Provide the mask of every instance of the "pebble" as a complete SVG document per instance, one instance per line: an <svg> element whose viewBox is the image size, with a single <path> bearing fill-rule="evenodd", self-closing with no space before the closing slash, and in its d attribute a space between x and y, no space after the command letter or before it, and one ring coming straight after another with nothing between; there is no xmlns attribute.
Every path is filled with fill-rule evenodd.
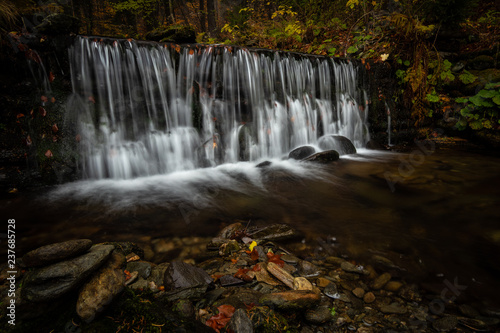
<svg viewBox="0 0 500 333"><path fill-rule="evenodd" d="M305 260L300 260L298 264L298 270L300 275L306 277L314 277L320 275L321 271L317 266Z"/></svg>
<svg viewBox="0 0 500 333"><path fill-rule="evenodd" d="M312 291L313 289L311 282L304 277L295 277L293 281L293 289L296 290L301 290Z"/></svg>
<svg viewBox="0 0 500 333"><path fill-rule="evenodd" d="M301 260L295 256L290 254L283 254L280 259L284 261L289 264L293 265L297 265Z"/></svg>
<svg viewBox="0 0 500 333"><path fill-rule="evenodd" d="M330 282L330 284L326 287L325 287L323 291L325 295L329 297L334 299L338 299L340 296L336 284L332 282Z"/></svg>
<svg viewBox="0 0 500 333"><path fill-rule="evenodd" d="M78 240L72 240L64 242L47 245L36 249L25 254L22 258L23 265L27 267L37 267L44 266L70 258L74 257L89 250L92 245L92 241L88 239L80 239Z"/></svg>
<svg viewBox="0 0 500 333"><path fill-rule="evenodd" d="M338 257L330 256L326 258L326 260L327 262L332 264L341 265L344 261L345 263L345 259Z"/></svg>
<svg viewBox="0 0 500 333"><path fill-rule="evenodd" d="M341 266L341 269L347 272L361 274L363 269L347 261L343 261L340 266Z"/></svg>
<svg viewBox="0 0 500 333"><path fill-rule="evenodd" d="M385 313L386 314L403 314L407 312L407 308L402 305L396 302L394 302L389 305L384 305L380 307L381 312Z"/></svg>
<svg viewBox="0 0 500 333"><path fill-rule="evenodd" d="M363 298L364 294L365 296L365 291L361 288L358 287L353 290L352 291L352 292L355 296L359 298Z"/></svg>
<svg viewBox="0 0 500 333"><path fill-rule="evenodd" d="M435 330L439 332L448 332L452 330L456 327L458 323L458 319L454 316L448 316L441 318L434 321L432 325Z"/></svg>
<svg viewBox="0 0 500 333"><path fill-rule="evenodd" d="M383 273L383 274L376 278L372 284L372 288L376 290L381 289L386 283L390 281L391 277L392 276L388 273Z"/></svg>
<svg viewBox="0 0 500 333"><path fill-rule="evenodd" d="M333 282L325 278L321 277L316 280L316 285L321 288L324 288L329 285L329 284Z"/></svg>
<svg viewBox="0 0 500 333"><path fill-rule="evenodd" d="M393 292L398 292L396 291L400 290L403 285L404 284L398 281L390 281L386 283L384 287L385 290Z"/></svg>
<svg viewBox="0 0 500 333"><path fill-rule="evenodd" d="M368 304L372 303L374 302L376 298L374 294L371 292L366 293L363 297L363 301Z"/></svg>

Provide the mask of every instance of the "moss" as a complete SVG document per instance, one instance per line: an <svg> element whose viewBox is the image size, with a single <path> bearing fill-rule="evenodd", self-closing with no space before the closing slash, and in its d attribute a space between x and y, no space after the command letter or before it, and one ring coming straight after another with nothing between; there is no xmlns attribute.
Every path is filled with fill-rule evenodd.
<svg viewBox="0 0 500 333"><path fill-rule="evenodd" d="M278 313L266 306L260 307L254 307L248 311L248 315L252 322L256 333L260 333L293 332L297 332L297 325L290 325L288 320L282 315Z"/></svg>

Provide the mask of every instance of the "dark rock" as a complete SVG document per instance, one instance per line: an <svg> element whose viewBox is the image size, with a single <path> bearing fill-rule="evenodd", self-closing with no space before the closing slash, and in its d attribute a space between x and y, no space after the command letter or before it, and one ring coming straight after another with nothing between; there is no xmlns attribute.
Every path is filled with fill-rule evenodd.
<svg viewBox="0 0 500 333"><path fill-rule="evenodd" d="M102 312L109 303L123 290L125 281L125 275L120 267L125 263L125 255L115 252L114 252L106 264L93 276L89 282L84 285L79 295L76 306L76 310L81 319L88 323L92 321L98 313Z"/></svg>
<svg viewBox="0 0 500 333"><path fill-rule="evenodd" d="M256 165L257 168L262 168L270 166L273 163L269 161L265 161L263 162L262 162Z"/></svg>
<svg viewBox="0 0 500 333"><path fill-rule="evenodd" d="M173 311L177 313L181 318L186 319L191 319L195 317L195 309L192 302L188 300L184 299L181 299L174 303L172 307Z"/></svg>
<svg viewBox="0 0 500 333"><path fill-rule="evenodd" d="M181 44L188 43L196 43L196 36L195 32L193 28L186 26L178 27L162 28L151 31L146 34L146 39L154 41L169 42L177 43Z"/></svg>
<svg viewBox="0 0 500 333"><path fill-rule="evenodd" d="M109 257L114 248L112 245L93 245L89 252L73 259L61 262L41 268L27 274L24 280L22 291L25 299L35 302L41 302L57 298L66 293L77 288L89 275L100 267Z"/></svg>
<svg viewBox="0 0 500 333"><path fill-rule="evenodd" d="M347 138L343 136L335 135L328 135L321 137L318 141L318 145L321 149L326 150L333 150L338 151L339 155L354 154L357 152L352 142Z"/></svg>
<svg viewBox="0 0 500 333"><path fill-rule="evenodd" d="M233 286L242 284L246 283L244 281L235 277L231 275L223 275L219 280L221 284L221 286L225 287L228 286Z"/></svg>
<svg viewBox="0 0 500 333"><path fill-rule="evenodd" d="M151 273L149 277L148 276L148 280L153 282L158 286L162 286L164 283L164 277L166 269L169 267L170 263L161 263L151 269Z"/></svg>
<svg viewBox="0 0 500 333"><path fill-rule="evenodd" d="M167 269L166 268L164 279L164 285L166 290L172 290L180 288L187 288L203 286L207 286L214 281L205 271L192 265L183 262L177 261L173 261Z"/></svg>
<svg viewBox="0 0 500 333"><path fill-rule="evenodd" d="M264 305L270 306L270 307L274 306L280 309L287 310L301 310L308 309L312 307L320 302L320 295L313 292L292 290L292 291L279 292L275 293L267 294L260 298L259 302Z"/></svg>
<svg viewBox="0 0 500 333"><path fill-rule="evenodd" d="M72 33L78 34L81 23L79 19L75 17L59 13L51 14L44 18L41 24L35 27L36 31L42 34L51 35L64 35Z"/></svg>
<svg viewBox="0 0 500 333"><path fill-rule="evenodd" d="M388 305L384 305L380 307L381 312L385 313L386 314L403 314L407 312L407 308L402 305L396 302L394 302Z"/></svg>
<svg viewBox="0 0 500 333"><path fill-rule="evenodd" d="M435 330L439 332L447 332L453 330L457 326L458 322L457 318L453 316L447 316L434 321L432 325Z"/></svg>
<svg viewBox="0 0 500 333"><path fill-rule="evenodd" d="M305 317L307 321L313 324L320 325L332 320L334 318L333 317L328 306L322 305L324 306L320 306L313 310L308 310L306 313Z"/></svg>
<svg viewBox="0 0 500 333"><path fill-rule="evenodd" d="M151 264L147 262L135 261L137 262L129 262L126 267L126 269L130 272L132 272L137 271L142 278L147 279L148 279L151 274L152 268Z"/></svg>
<svg viewBox="0 0 500 333"><path fill-rule="evenodd" d="M493 57L486 55L480 55L473 59L468 62L467 64L470 69L477 70L483 70L494 67L495 61Z"/></svg>
<svg viewBox="0 0 500 333"><path fill-rule="evenodd" d="M298 237L299 235L297 231L291 227L285 224L275 224L270 226L263 228L252 234L252 238L262 240L274 241L281 240L290 239Z"/></svg>
<svg viewBox="0 0 500 333"><path fill-rule="evenodd" d="M240 223L232 223L221 230L218 235L217 238L212 240L212 242L216 244L220 242L220 243L219 247L221 245L229 239L233 238L236 234L245 230L245 226L244 226Z"/></svg>
<svg viewBox="0 0 500 333"><path fill-rule="evenodd" d="M288 156L289 159L301 160L315 153L316 151L314 147L310 146L301 146L291 151Z"/></svg>
<svg viewBox="0 0 500 333"><path fill-rule="evenodd" d="M371 140L367 142L366 147L367 149L376 150L384 150L384 148L381 144L374 140Z"/></svg>
<svg viewBox="0 0 500 333"><path fill-rule="evenodd" d="M181 299L199 299L203 297L203 296L206 292L208 287L207 285L202 285L204 286L189 287L185 288L179 288L166 293L164 297L165 297L166 300L170 302L174 302Z"/></svg>
<svg viewBox="0 0 500 333"><path fill-rule="evenodd" d="M81 254L87 251L92 245L92 241L88 239L80 239L78 240L73 240L44 246L29 252L22 257L23 264L27 267L36 267L43 266L64 260Z"/></svg>
<svg viewBox="0 0 500 333"><path fill-rule="evenodd" d="M257 304L259 303L259 299L261 298L263 294L261 292L253 290L239 288L233 295L217 301L213 304L214 308L224 304L230 305L236 308L241 308L245 309L247 305L252 303Z"/></svg>
<svg viewBox="0 0 500 333"><path fill-rule="evenodd" d="M340 296L339 292L335 283L331 282L331 283L327 285L323 291L324 294L329 297L334 299L338 299Z"/></svg>
<svg viewBox="0 0 500 333"><path fill-rule="evenodd" d="M369 292L364 295L363 300L365 303L369 304L374 302L376 298L374 294L371 292Z"/></svg>
<svg viewBox="0 0 500 333"><path fill-rule="evenodd" d="M306 161L316 162L321 163L328 163L336 161L339 159L339 154L337 151L333 150L330 150L326 151L320 152L303 159Z"/></svg>
<svg viewBox="0 0 500 333"><path fill-rule="evenodd" d="M317 276L321 274L321 270L315 265L305 260L300 260L298 264L298 271L301 276L306 277L313 277Z"/></svg>
<svg viewBox="0 0 500 333"><path fill-rule="evenodd" d="M392 276L388 273L384 273L377 277L372 284L372 288L376 290L381 289L386 283L390 281L391 277Z"/></svg>
<svg viewBox="0 0 500 333"><path fill-rule="evenodd" d="M228 328L233 331L239 333L253 333L254 331L253 324L249 317L247 315L246 311L243 309L237 309L234 313L228 325Z"/></svg>

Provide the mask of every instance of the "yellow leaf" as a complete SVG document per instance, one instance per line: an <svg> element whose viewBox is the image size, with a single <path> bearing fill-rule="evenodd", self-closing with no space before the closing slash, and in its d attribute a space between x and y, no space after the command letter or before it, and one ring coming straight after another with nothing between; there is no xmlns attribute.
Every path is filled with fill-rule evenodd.
<svg viewBox="0 0 500 333"><path fill-rule="evenodd" d="M377 5L377 2L376 1L372 1L372 5L375 6Z"/></svg>
<svg viewBox="0 0 500 333"><path fill-rule="evenodd" d="M253 249L256 245L257 247L257 243L254 241L253 240L249 246L249 250L252 251L253 251Z"/></svg>

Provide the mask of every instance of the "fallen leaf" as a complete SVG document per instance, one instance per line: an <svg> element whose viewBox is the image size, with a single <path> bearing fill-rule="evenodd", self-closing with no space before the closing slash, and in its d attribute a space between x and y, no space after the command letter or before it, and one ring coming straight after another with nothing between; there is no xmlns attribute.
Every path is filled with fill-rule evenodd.
<svg viewBox="0 0 500 333"><path fill-rule="evenodd" d="M47 111L42 107L40 105L39 110L39 111L42 117L45 117L47 115Z"/></svg>
<svg viewBox="0 0 500 333"><path fill-rule="evenodd" d="M55 97L51 97L51 103L55 103L56 100Z"/></svg>
<svg viewBox="0 0 500 333"><path fill-rule="evenodd" d="M275 254L271 252L267 252L268 262L272 262L276 264L281 267L284 267L284 261L279 258L281 258L281 254Z"/></svg>
<svg viewBox="0 0 500 333"><path fill-rule="evenodd" d="M20 113L18 114L17 115L18 120L19 118L24 117L24 114Z"/></svg>
<svg viewBox="0 0 500 333"><path fill-rule="evenodd" d="M48 102L48 98L44 95L41 96L41 101L44 103Z"/></svg>
<svg viewBox="0 0 500 333"><path fill-rule="evenodd" d="M54 125L53 123L52 128L53 133L59 132L58 131L58 127L55 123Z"/></svg>
<svg viewBox="0 0 500 333"><path fill-rule="evenodd" d="M51 158L53 157L53 153L49 150L48 149L45 153L45 155L47 158Z"/></svg>
<svg viewBox="0 0 500 333"><path fill-rule="evenodd" d="M234 277L235 277L242 280L246 282L250 282L254 279L246 274L248 271L249 273L249 269L240 268L234 275Z"/></svg>
<svg viewBox="0 0 500 333"><path fill-rule="evenodd" d="M220 333L220 329L224 328L230 320L235 311L234 307L230 305L222 305L217 308L220 312L218 314L213 316L207 320L205 324L213 329L217 332Z"/></svg>
<svg viewBox="0 0 500 333"><path fill-rule="evenodd" d="M257 243L254 241L253 240L249 246L250 251L253 251L254 247L257 246Z"/></svg>
<svg viewBox="0 0 500 333"><path fill-rule="evenodd" d="M75 140L78 142L82 141L81 140L81 138L80 134L78 134L75 136Z"/></svg>
<svg viewBox="0 0 500 333"><path fill-rule="evenodd" d="M55 78L55 75L51 72L49 72L49 82L53 82Z"/></svg>
<svg viewBox="0 0 500 333"><path fill-rule="evenodd" d="M254 261L258 260L259 258L259 253L255 250L257 249L253 249L250 254L251 259Z"/></svg>

